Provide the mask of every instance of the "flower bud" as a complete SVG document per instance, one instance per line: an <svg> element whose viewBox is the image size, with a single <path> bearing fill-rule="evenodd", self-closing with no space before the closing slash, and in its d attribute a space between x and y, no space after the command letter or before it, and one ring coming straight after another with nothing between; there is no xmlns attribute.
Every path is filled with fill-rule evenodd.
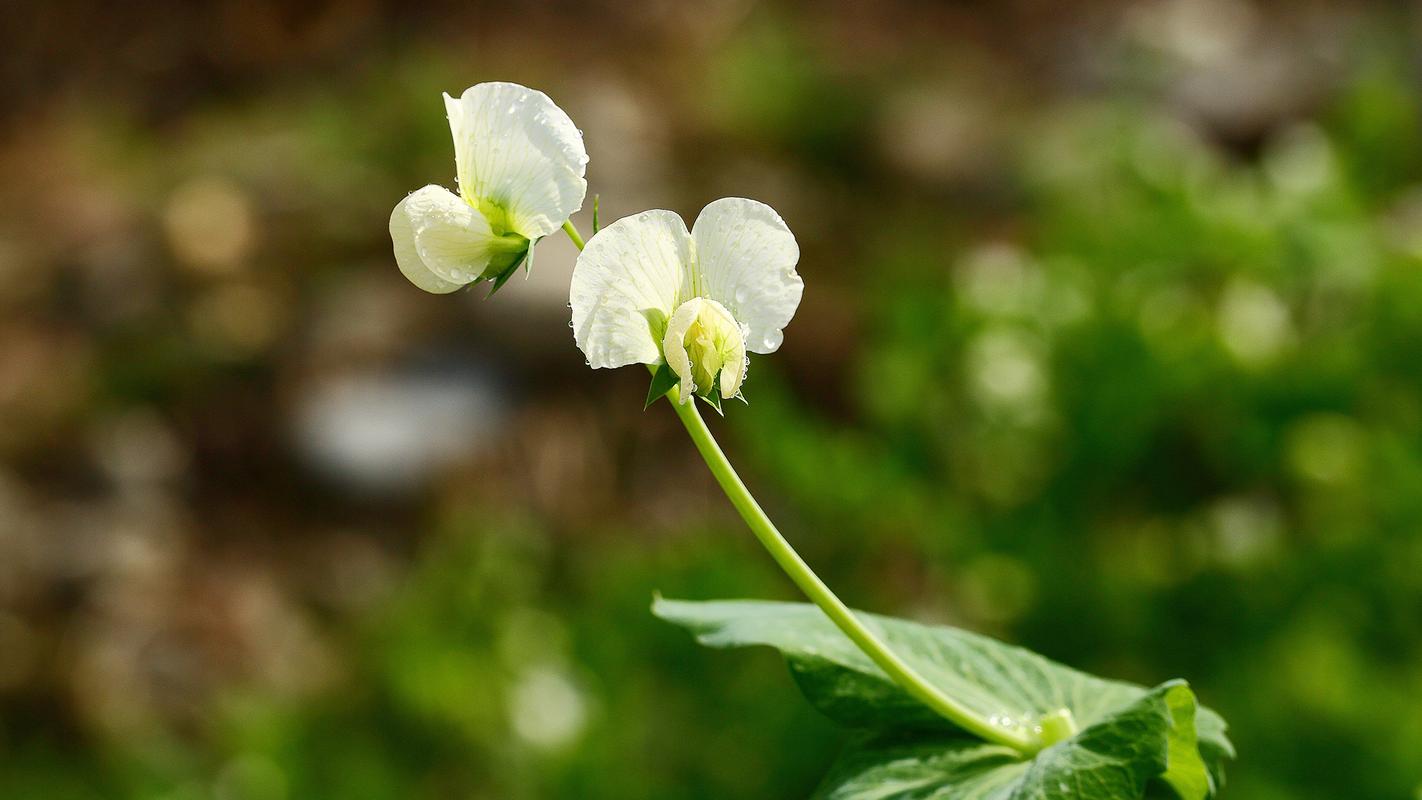
<svg viewBox="0 0 1422 800"><path fill-rule="evenodd" d="M747 362L744 331L727 309L717 301L697 297L682 303L669 318L663 342L663 350L668 365L680 380L681 402L685 402L694 394L707 394L717 389L721 398L732 398L738 394L744 377Z"/></svg>

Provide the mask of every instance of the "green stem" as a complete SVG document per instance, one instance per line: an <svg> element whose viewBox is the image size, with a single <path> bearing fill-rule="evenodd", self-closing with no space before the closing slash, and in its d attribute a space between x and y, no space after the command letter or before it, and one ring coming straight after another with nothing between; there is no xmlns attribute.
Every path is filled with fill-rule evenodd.
<svg viewBox="0 0 1422 800"><path fill-rule="evenodd" d="M566 233L573 243L580 251L584 249L585 245L584 240L575 226L570 219L563 224L562 229Z"/></svg>
<svg viewBox="0 0 1422 800"><path fill-rule="evenodd" d="M813 571L778 530L751 494L715 440L696 408L694 399L684 404L680 402L678 389L673 388L667 395L698 451L728 498L761 543L785 573L859 648L893 680L919 701L961 728L986 740L1007 746L1028 755L1033 754L1049 743L1024 726L1003 727L984 719L950 697L927 680L895 653L856 616ZM581 251L585 243L570 219L562 228Z"/></svg>
<svg viewBox="0 0 1422 800"><path fill-rule="evenodd" d="M1026 727L1010 728L992 724L954 700L928 681L895 653L845 605L805 562L778 530L753 497L713 437L693 402L681 403L674 388L668 396L693 442L730 501L775 561L799 588L876 664L911 695L956 725L987 740L1030 754L1040 749L1041 743Z"/></svg>

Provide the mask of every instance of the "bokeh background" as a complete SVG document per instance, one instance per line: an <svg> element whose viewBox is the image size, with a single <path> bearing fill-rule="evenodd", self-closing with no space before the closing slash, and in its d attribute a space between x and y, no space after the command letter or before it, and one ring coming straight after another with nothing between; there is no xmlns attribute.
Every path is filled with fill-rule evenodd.
<svg viewBox="0 0 1422 800"><path fill-rule="evenodd" d="M567 329L566 291L574 250L558 236L541 246L535 272L486 303L482 290L435 298L403 282L390 255L387 214L404 192L455 174L440 92L501 78L545 89L584 130L604 219L661 206L690 217L720 195L754 196L779 208L802 243L806 296L779 355L751 362L747 396L715 429L781 527L844 597L860 607L984 631L1102 675L1151 683L1183 676L1230 721L1238 748L1228 798L1405 798L1422 791L1422 11L1400 3L1165 0L1146 2L445 2L234 0L204 4L7 3L0 47L0 798L216 800L806 797L843 738L803 703L773 654L707 652L647 613L651 596L795 598L712 484L667 408L641 411L645 373L587 371Z"/></svg>

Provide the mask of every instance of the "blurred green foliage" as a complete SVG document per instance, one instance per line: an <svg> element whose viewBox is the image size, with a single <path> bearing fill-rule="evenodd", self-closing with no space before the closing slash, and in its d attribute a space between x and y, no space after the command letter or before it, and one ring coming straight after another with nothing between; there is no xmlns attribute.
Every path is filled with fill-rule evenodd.
<svg viewBox="0 0 1422 800"><path fill-rule="evenodd" d="M808 794L833 753L834 734L806 707L786 696L785 678L769 658L740 667L733 655L705 657L686 646L685 635L650 616L650 587L663 585L691 591L772 592L769 575L751 578L726 549L690 541L653 548L634 542L609 545L593 557L556 553L526 518L477 519L473 509L452 510L442 530L428 540L418 566L377 610L337 635L346 661L326 692L296 700L237 690L209 709L201 742L180 732L109 741L80 759L53 749L59 742L39 740L7 752L0 774L0 796L22 798L322 798L715 797Z"/></svg>
<svg viewBox="0 0 1422 800"><path fill-rule="evenodd" d="M1091 106L1064 113L1023 149L1022 176L1030 208L1017 241L973 245L949 273L916 269L941 243L920 229L888 230L881 258L863 269L876 309L863 350L847 368L865 417L862 426L808 417L790 388L758 386L753 412L735 417L763 472L789 494L818 559L844 565L886 550L926 554L925 580L948 587L963 611L1045 654L1085 669L1147 681L1182 673L1229 721L1242 758L1225 794L1250 797L1400 797L1417 781L1422 738L1422 437L1422 198L1416 194L1418 97L1373 74L1357 84L1327 128L1302 123L1270 141L1256 162L1242 163L1206 146L1185 128L1133 106ZM862 597L876 576L846 592Z"/></svg>

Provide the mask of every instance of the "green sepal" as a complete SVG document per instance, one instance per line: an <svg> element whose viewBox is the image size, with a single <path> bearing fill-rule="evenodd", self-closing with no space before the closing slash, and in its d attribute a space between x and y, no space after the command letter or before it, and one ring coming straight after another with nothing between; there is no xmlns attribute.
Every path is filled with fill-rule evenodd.
<svg viewBox="0 0 1422 800"><path fill-rule="evenodd" d="M714 387L704 394L698 394L697 397L715 410L718 415L724 416L723 403L718 388Z"/></svg>
<svg viewBox="0 0 1422 800"><path fill-rule="evenodd" d="M697 395L700 399L715 410L719 415L724 416L724 403L725 399L720 392L720 370L712 381L712 386L703 394ZM740 392L732 398L748 404L743 392Z"/></svg>
<svg viewBox="0 0 1422 800"><path fill-rule="evenodd" d="M525 275L529 272L532 266L535 246L538 240L532 240L526 249L515 258L505 269L492 279L491 287L485 299L493 296L517 271L520 265L525 266Z"/></svg>
<svg viewBox="0 0 1422 800"><path fill-rule="evenodd" d="M678 384L679 379L664 361L653 374L644 406L644 410L650 406Z"/></svg>

